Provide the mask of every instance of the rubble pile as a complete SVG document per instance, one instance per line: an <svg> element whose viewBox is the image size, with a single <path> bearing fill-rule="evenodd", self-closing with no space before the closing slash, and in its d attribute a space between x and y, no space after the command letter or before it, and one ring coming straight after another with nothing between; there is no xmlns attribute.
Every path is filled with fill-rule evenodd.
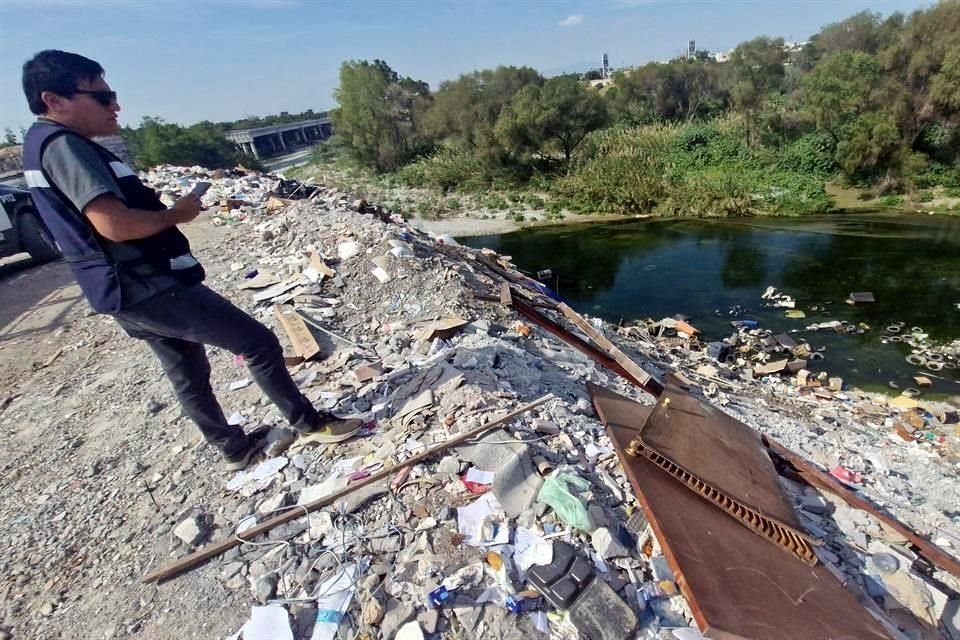
<svg viewBox="0 0 960 640"><path fill-rule="evenodd" d="M116 621L101 637L177 637L162 622L172 609L203 605L224 617L232 638L551 638L700 638L679 577L674 575L584 389L588 380L649 405L653 400L589 358L495 302L500 283L478 260L482 253L411 228L399 217L338 190L245 172L212 173L197 168L158 167L144 177L170 201L200 179L214 182L204 199L231 234L230 242L200 255L214 286L285 336L293 377L316 406L364 421L360 436L334 446L296 437L229 354L214 354L216 385L232 424L269 433L265 459L226 479L211 473L212 451L181 445L174 434L194 432L178 410L151 399L140 413L164 426L123 436L144 458L106 455L89 471L103 489L99 502L75 508L57 538L42 539L31 523L63 523L69 479L52 483L31 508L15 513L3 508L11 551L0 560L0 573L15 576L2 593L35 588L40 605L6 597L0 626L14 620L17 637L55 637L52 631L95 611ZM742 323L729 341L703 344L685 319L666 319L617 328L592 318L591 324L658 377L670 373L693 393L704 395L731 415L793 449L960 558L960 431L955 408L914 397L890 401L808 373L804 362L818 353L808 345ZM811 536L825 540L817 556L856 595L911 638L960 637L956 576L919 564L905 539L868 514L805 485L781 478ZM127 579L291 511L299 516L210 560L192 573L146 590L134 612L118 617L70 594L78 580L109 585L106 562ZM57 384L81 388L80 396L103 392L122 378L163 383L145 359L109 369L101 357ZM405 468L406 461L535 400L540 404L508 423ZM128 410L119 399L112 411L71 401L60 411L107 429L112 415ZM143 504L138 516L102 518L99 505L126 498ZM309 506L395 466L398 472L319 509ZM4 427L27 420L34 408L21 396L0 415ZM218 597L176 600L178 589L201 589ZM61 576L41 586L30 576L56 567ZM103 540L94 560L79 541ZM63 451L83 450L87 443L68 438ZM91 527L81 539L77 519Z"/></svg>

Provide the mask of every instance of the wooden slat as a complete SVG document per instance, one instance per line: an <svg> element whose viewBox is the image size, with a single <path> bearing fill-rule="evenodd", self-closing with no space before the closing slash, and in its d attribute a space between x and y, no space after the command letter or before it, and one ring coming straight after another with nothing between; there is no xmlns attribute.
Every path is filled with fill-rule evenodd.
<svg viewBox="0 0 960 640"><path fill-rule="evenodd" d="M509 283L503 282L500 286L500 303L507 306L512 305L512 297Z"/></svg>
<svg viewBox="0 0 960 640"><path fill-rule="evenodd" d="M904 537L914 546L916 552L932 564L960 579L960 561L920 535L903 523L888 514L803 458L774 440L766 438L767 445L772 453L794 468L801 478L813 486L829 491L842 499L850 506L867 512Z"/></svg>
<svg viewBox="0 0 960 640"><path fill-rule="evenodd" d="M662 390L661 386L644 387L628 372L610 356L591 343L573 334L565 328L533 308L532 303L518 296L514 296L514 306L516 310L534 323L583 353L598 363L644 389L656 397Z"/></svg>
<svg viewBox="0 0 960 640"><path fill-rule="evenodd" d="M321 352L320 348L303 319L292 309L279 305L274 305L275 312L296 353L306 360L310 360Z"/></svg>
<svg viewBox="0 0 960 640"><path fill-rule="evenodd" d="M626 370L644 387L649 384L653 378L597 330L585 319L563 302L557 306L562 313L605 351L619 364Z"/></svg>

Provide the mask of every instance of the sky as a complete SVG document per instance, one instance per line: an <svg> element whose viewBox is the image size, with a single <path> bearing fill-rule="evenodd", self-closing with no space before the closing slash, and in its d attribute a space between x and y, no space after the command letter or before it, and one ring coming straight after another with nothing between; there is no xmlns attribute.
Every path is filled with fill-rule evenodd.
<svg viewBox="0 0 960 640"><path fill-rule="evenodd" d="M547 75L598 67L602 52L609 54L611 68L624 67L679 56L693 38L699 50L724 51L761 34L801 42L825 25L866 9L887 14L930 6L930 0L454 0L354 0L347 2L317 0L0 0L0 128L28 126L33 119L27 108L20 84L21 64L39 50L53 48L76 52L99 61L106 71L106 79L119 94L121 124L136 125L147 114L185 125L203 120L224 121L256 115L331 109L340 63L349 59L384 59L397 73L427 81L433 87L470 71L502 65L531 65Z"/></svg>

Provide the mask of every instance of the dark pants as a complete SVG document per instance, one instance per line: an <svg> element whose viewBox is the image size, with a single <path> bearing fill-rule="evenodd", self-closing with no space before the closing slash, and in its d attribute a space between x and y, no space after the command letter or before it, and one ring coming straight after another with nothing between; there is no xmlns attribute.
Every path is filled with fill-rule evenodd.
<svg viewBox="0 0 960 640"><path fill-rule="evenodd" d="M318 422L319 415L310 402L299 390L286 369L281 346L277 338L269 329L218 294L202 285L174 288L118 313L114 317L129 335L146 341L158 357L186 414L196 423L207 441L220 449L228 458L245 449L247 440L241 427L228 425L210 384L210 368L204 345L213 345L244 357L252 377L267 396L298 431L308 431Z"/></svg>

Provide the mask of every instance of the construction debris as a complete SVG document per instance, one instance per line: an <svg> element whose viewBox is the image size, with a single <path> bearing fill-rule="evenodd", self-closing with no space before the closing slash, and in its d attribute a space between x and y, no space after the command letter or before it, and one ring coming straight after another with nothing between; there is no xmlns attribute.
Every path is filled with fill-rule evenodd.
<svg viewBox="0 0 960 640"><path fill-rule="evenodd" d="M6 401L0 424L13 434L24 425L55 425L56 455L36 455L15 435L4 446L5 473L16 500L2 503L9 552L0 559L0 627L20 637L227 637L242 626L243 637L337 638L697 638L724 633L757 638L869 638L932 637L957 633L955 557L960 546L957 414L955 408L917 395L890 403L806 368L819 352L799 335L766 333L741 312L729 340L706 342L691 319L671 318L616 327L574 311L515 270L506 258L412 229L402 218L349 192L248 173L160 167L146 176L169 199L202 178L212 181L208 204L232 201L226 212L214 211L210 248L198 248L212 286L274 328L294 358L291 373L318 408L363 421L360 436L333 446L306 437L247 470L224 479L211 472L216 457L172 404L146 403L170 395L149 354L127 341L104 341L86 362L69 346ZM231 379L248 381L220 399L234 424L270 430L272 442L290 444L279 416L231 355L211 350L213 378L222 390ZM109 323L79 315L70 338L90 345L115 331ZM797 312L798 300L773 290L764 302ZM922 346L925 360L938 349L910 330L896 333ZM857 333L841 323L815 330ZM609 403L623 403L621 417L611 418Z"/></svg>

